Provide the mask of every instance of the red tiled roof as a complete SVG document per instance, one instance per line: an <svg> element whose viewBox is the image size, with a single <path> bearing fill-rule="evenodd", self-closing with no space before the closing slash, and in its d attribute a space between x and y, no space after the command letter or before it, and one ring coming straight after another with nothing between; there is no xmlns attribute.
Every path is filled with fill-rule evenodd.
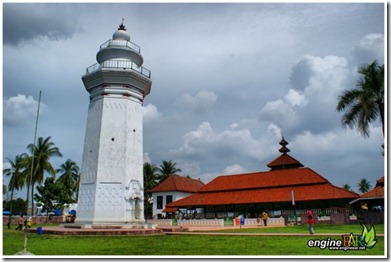
<svg viewBox="0 0 391 262"><path fill-rule="evenodd" d="M268 167L272 169L276 169L294 167L303 167L303 166L299 161L292 157L288 154L283 154L281 155L267 164Z"/></svg>
<svg viewBox="0 0 391 262"><path fill-rule="evenodd" d="M307 201L333 199L353 199L358 197L359 195L353 192L335 186L327 182L318 184L301 186L291 186L271 188L240 190L217 192L208 192L195 194L168 204L166 207L177 207L198 206L217 205L240 204L252 203L289 202L291 201L291 191L294 190L295 196L295 201Z"/></svg>
<svg viewBox="0 0 391 262"><path fill-rule="evenodd" d="M219 176L200 189L199 192L205 192L222 191L235 190L252 189L265 188L289 186L323 183L327 182L327 180L309 168L295 168L293 169L284 169L262 172L235 175Z"/></svg>
<svg viewBox="0 0 391 262"><path fill-rule="evenodd" d="M378 186L367 192L361 195L360 194L360 198L384 198L384 187Z"/></svg>
<svg viewBox="0 0 391 262"><path fill-rule="evenodd" d="M174 207L216 205L238 204L253 203L286 202L291 201L291 191L294 190L296 201L328 200L337 199L350 199L359 198L358 194L335 186L330 183L324 178L309 168L293 168L291 169L282 169L263 172L222 176L218 177L203 187L195 194L168 204L167 207Z"/></svg>
<svg viewBox="0 0 391 262"><path fill-rule="evenodd" d="M166 207L161 211L167 213L172 213L176 212L178 208L176 207Z"/></svg>
<svg viewBox="0 0 391 262"><path fill-rule="evenodd" d="M384 187L384 176L382 177L377 180L376 187L380 186Z"/></svg>
<svg viewBox="0 0 391 262"><path fill-rule="evenodd" d="M173 191L186 192L190 192L194 193L198 191L199 189L205 185L201 180L184 177L177 175L171 175L166 179L158 185L149 191L150 192L162 192Z"/></svg>

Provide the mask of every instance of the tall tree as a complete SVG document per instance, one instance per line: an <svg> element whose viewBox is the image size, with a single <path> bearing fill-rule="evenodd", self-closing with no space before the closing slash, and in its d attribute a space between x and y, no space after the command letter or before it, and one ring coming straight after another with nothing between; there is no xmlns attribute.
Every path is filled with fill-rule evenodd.
<svg viewBox="0 0 391 262"><path fill-rule="evenodd" d="M53 176L45 179L44 185L40 186L37 186L37 190L39 194L34 194L34 199L44 205L44 208L48 213L52 211L57 208L63 211L64 204L70 203L73 199L70 197L64 184L56 182Z"/></svg>
<svg viewBox="0 0 391 262"><path fill-rule="evenodd" d="M366 64L359 66L358 71L360 77L356 85L357 89L348 90L344 91L340 97L337 106L337 111L346 111L342 118L342 125L352 128L356 125L362 137L369 137L369 125L379 117L383 128L383 137L384 135L384 65L379 66L375 60L372 64Z"/></svg>
<svg viewBox="0 0 391 262"><path fill-rule="evenodd" d="M368 180L364 178L362 178L358 184L358 188L361 193L365 193L369 191L371 187L371 186Z"/></svg>
<svg viewBox="0 0 391 262"><path fill-rule="evenodd" d="M159 169L155 166L147 162L145 163L144 164L143 172L144 182L144 212L146 217L150 214L152 214L152 207L153 203L152 199L152 195L149 191L157 185L157 169Z"/></svg>
<svg viewBox="0 0 391 262"><path fill-rule="evenodd" d="M78 166L75 162L70 159L67 159L65 163L61 164L60 168L56 169L56 173L60 173L60 178L59 176L55 183L59 183L63 184L66 189L66 190L70 197L74 196L78 189L77 184L79 177L79 170L80 170Z"/></svg>
<svg viewBox="0 0 391 262"><path fill-rule="evenodd" d="M168 161L163 161L161 165L159 166L157 170L158 172L158 183L160 183L170 176L171 175L178 173L176 172L180 172L183 171L175 166L178 165L170 160Z"/></svg>
<svg viewBox="0 0 391 262"><path fill-rule="evenodd" d="M50 174L51 176L55 177L56 173L50 161L51 158L56 156L63 157L58 147L55 147L54 143L50 141L51 137L44 138L40 137L38 138L37 145L29 144L27 148L30 150L29 164L28 165L29 172L31 172L31 165L32 165L31 161L33 161L33 169L31 173L27 176L27 185L30 186L30 175L32 175L31 180L31 197L32 203L31 201L32 214L34 214L34 206L33 202L34 192L34 187L36 183L42 184L44 177L44 173L46 172Z"/></svg>
<svg viewBox="0 0 391 262"><path fill-rule="evenodd" d="M10 176L10 180L8 185L8 189L11 193L10 207L10 211L12 214L12 204L13 200L14 190L18 190L22 189L25 183L24 171L26 170L26 160L28 157L28 155L24 153L22 154L15 156L15 160L7 159L10 165L10 168L3 169L3 174L7 176Z"/></svg>

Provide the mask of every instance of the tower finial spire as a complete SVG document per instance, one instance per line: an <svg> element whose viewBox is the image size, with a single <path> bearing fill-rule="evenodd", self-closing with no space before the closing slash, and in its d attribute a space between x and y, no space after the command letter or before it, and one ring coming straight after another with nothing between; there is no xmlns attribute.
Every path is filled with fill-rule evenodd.
<svg viewBox="0 0 391 262"><path fill-rule="evenodd" d="M289 142L285 141L284 136L282 136L282 140L278 143L282 146L279 150L279 152L282 152L280 153L285 154L289 152L290 150L285 146L289 144L287 143Z"/></svg>
<svg viewBox="0 0 391 262"><path fill-rule="evenodd" d="M121 24L118 29L119 30L121 30L126 31L125 27L123 23L124 23L124 18L122 18L122 20Z"/></svg>

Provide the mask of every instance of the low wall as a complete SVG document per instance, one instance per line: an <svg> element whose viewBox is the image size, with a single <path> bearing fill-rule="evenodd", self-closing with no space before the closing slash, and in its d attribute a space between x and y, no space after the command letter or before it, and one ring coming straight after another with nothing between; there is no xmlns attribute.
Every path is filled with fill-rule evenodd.
<svg viewBox="0 0 391 262"><path fill-rule="evenodd" d="M33 223L36 224L41 224L60 223L64 223L65 221L64 216L49 216L51 217L45 216L33 216L32 219ZM12 220L11 218L11 225L17 225L18 223L19 216L15 216ZM9 221L9 216L3 216L3 225L7 225ZM23 217L24 221L28 219L29 216L25 216Z"/></svg>
<svg viewBox="0 0 391 262"><path fill-rule="evenodd" d="M155 224L159 226L172 226L173 224L173 220L171 219L148 219L146 222L146 223L151 224Z"/></svg>
<svg viewBox="0 0 391 262"><path fill-rule="evenodd" d="M224 219L196 219L194 220L183 220L182 223L183 226L213 226L224 227Z"/></svg>
<svg viewBox="0 0 391 262"><path fill-rule="evenodd" d="M252 226L256 225L257 226L264 226L264 223L262 219L258 218L246 218L244 221L244 225ZM284 218L280 217L282 218L268 218L267 222L267 226L283 226L285 225L285 221Z"/></svg>

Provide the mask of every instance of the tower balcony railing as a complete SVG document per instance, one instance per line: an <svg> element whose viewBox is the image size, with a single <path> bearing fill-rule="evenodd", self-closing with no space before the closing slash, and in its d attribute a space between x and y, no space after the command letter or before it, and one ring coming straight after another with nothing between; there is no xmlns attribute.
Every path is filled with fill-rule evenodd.
<svg viewBox="0 0 391 262"><path fill-rule="evenodd" d="M131 61L117 60L108 60L101 63L102 64L97 63L91 66L86 69L86 75L94 72L100 69L105 68L121 69L125 70L130 69L135 71L139 73L148 78L152 77L151 76L151 71L148 69L142 66L137 66L137 64Z"/></svg>
<svg viewBox="0 0 391 262"><path fill-rule="evenodd" d="M141 51L140 48L141 47L136 44L132 42L125 40L116 40L110 39L104 43L100 46L100 49L103 49L109 47L125 47L129 48L138 53L142 52Z"/></svg>

